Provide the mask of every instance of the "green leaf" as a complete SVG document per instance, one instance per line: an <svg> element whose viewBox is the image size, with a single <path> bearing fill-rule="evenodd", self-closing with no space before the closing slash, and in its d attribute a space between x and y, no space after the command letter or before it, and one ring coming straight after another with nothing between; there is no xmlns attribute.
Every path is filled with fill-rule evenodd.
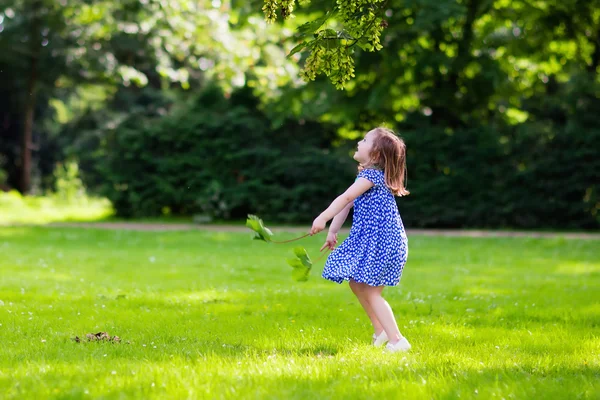
<svg viewBox="0 0 600 400"><path fill-rule="evenodd" d="M332 13L328 11L328 12L321 17L314 20L306 23L302 25L297 28L297 32L302 35L311 35L323 25L331 15Z"/></svg>
<svg viewBox="0 0 600 400"><path fill-rule="evenodd" d="M360 48L366 51L371 51L373 48L373 46L368 37L362 37L358 40L357 44Z"/></svg>
<svg viewBox="0 0 600 400"><path fill-rule="evenodd" d="M294 47L289 53L286 57L288 58L300 51L303 50L307 43L308 42L304 41L303 42Z"/></svg>
<svg viewBox="0 0 600 400"><path fill-rule="evenodd" d="M271 238L273 234L269 229L264 226L262 219L254 215L248 215L248 218L246 222L246 226L255 232L253 239L256 240L261 240L267 242L271 242Z"/></svg>
<svg viewBox="0 0 600 400"><path fill-rule="evenodd" d="M287 263L293 268L292 276L294 280L299 281L307 281L312 267L312 262L308 254L304 248L300 246L293 248L296 258L287 259Z"/></svg>

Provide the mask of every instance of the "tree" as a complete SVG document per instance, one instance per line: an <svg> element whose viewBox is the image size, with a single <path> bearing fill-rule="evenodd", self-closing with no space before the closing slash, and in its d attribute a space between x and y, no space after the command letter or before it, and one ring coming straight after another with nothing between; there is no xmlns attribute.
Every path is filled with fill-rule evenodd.
<svg viewBox="0 0 600 400"><path fill-rule="evenodd" d="M280 38L280 27L269 26L259 18L248 19L243 25L232 23L237 14L228 1L199 1L177 0L166 2L157 0L97 1L62 0L0 0L0 62L3 78L0 88L7 106L0 108L3 122L0 126L0 152L5 154L10 183L25 193L30 190L32 171L32 150L43 148L53 134L51 129L42 126L48 115L58 112L61 126L85 113L90 103L86 93L102 92L102 101L109 101L118 91L138 95L141 87L148 86L164 94L199 88L208 80L216 79L228 90L253 82L257 92L269 95L293 78L294 66L291 61L285 62L285 52L274 45ZM60 132L60 127L55 127L54 133Z"/></svg>
<svg viewBox="0 0 600 400"><path fill-rule="evenodd" d="M389 120L400 122L415 114L425 114L432 123L453 129L483 121L495 121L512 124L523 122L528 117L521 109L525 99L551 91L554 83L567 81L574 73L590 73L592 81L597 80L600 53L600 1L550 0L532 3L525 1L458 0L392 0L385 2L355 1L337 1L332 9L328 3L318 1L294 11L294 15L312 15L311 21L301 26L291 39L299 43L290 53L303 52L304 78L313 79L320 73L328 76L337 88L345 88L344 92L331 91L319 80L287 98L287 102L293 103L311 96L320 100L326 92L328 99L319 102L318 112L328 118L349 124L349 130L353 130L357 115L369 125L376 121ZM292 2L266 0L264 7L265 17L272 21L275 17L275 5L283 6L282 16L289 19ZM370 45L360 50L360 46L351 47L348 36ZM385 29L373 31L367 29L372 21L381 21ZM355 10L368 14L363 20L349 18ZM282 109L298 109L282 101ZM339 59L340 53L353 59Z"/></svg>
<svg viewBox="0 0 600 400"><path fill-rule="evenodd" d="M13 90L7 90L15 101L7 106L4 113L5 120L15 128L19 130L19 147L20 171L18 181L18 185L23 192L27 192L30 186L31 170L31 152L34 147L32 142L37 95L40 87L43 83L40 72L40 68L44 58L48 56L47 44L51 29L60 28L54 23L58 21L53 17L55 9L42 0L11 2L11 8L4 4L0 3L0 7L5 13L0 14L2 31L0 35L0 50L3 55L2 70L7 72L10 79L4 80L2 87L7 86ZM17 71L25 71L24 77L17 81L9 75ZM22 87L22 91L13 89ZM22 43L21 47L14 43Z"/></svg>

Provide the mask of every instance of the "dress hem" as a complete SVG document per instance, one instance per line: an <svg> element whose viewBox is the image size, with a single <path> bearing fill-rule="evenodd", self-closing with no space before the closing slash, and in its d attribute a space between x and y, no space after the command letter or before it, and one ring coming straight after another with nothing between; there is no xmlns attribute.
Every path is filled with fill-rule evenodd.
<svg viewBox="0 0 600 400"><path fill-rule="evenodd" d="M388 284L384 283L382 284L378 284L361 280L357 280L357 279L351 276L344 277L328 276L322 275L323 278L330 281L340 284L342 284L344 281L348 281L353 280L358 283L363 283L373 287L387 286L392 287L398 286L400 282L400 277L398 280L395 284Z"/></svg>

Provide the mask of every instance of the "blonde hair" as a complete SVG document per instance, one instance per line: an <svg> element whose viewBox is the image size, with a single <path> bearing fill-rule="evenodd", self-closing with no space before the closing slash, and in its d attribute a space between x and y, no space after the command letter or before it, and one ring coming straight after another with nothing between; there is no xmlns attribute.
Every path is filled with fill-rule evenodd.
<svg viewBox="0 0 600 400"><path fill-rule="evenodd" d="M401 196L405 196L410 193L406 188L407 177L406 158L406 146L403 140L396 135L392 130L382 127L378 127L372 130L375 135L370 156L371 160L368 166L375 166L383 169L385 182L386 186L391 190L394 195Z"/></svg>

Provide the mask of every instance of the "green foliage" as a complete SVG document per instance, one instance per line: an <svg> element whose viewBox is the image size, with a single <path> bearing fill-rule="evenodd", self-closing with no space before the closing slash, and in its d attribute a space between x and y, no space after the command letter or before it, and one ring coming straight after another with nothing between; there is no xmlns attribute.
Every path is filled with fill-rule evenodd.
<svg viewBox="0 0 600 400"><path fill-rule="evenodd" d="M88 196L80 197L75 201L67 203L61 198L51 193L43 196L23 196L15 190L5 192L0 191L0 225L7 224L42 224L60 221L91 221L104 219L112 215L113 211L110 202L107 200Z"/></svg>
<svg viewBox="0 0 600 400"><path fill-rule="evenodd" d="M515 228L600 229L600 186L595 174L600 168L595 145L600 141L600 129L584 130L574 126L556 129L546 136L544 125L520 126L501 132L483 128L458 130L449 133L433 127L402 131L408 146L408 188L412 194L398 201L403 220L408 226L431 227L511 227Z"/></svg>
<svg viewBox="0 0 600 400"><path fill-rule="evenodd" d="M254 240L261 240L266 242L270 242L273 235L270 229L266 228L263 223L262 219L254 215L250 215L249 214L245 225L256 233L253 237Z"/></svg>
<svg viewBox="0 0 600 400"><path fill-rule="evenodd" d="M306 250L302 246L298 246L293 249L293 252L296 258L287 259L287 263L293 268L292 276L294 280L299 281L307 281L313 264Z"/></svg>
<svg viewBox="0 0 600 400"><path fill-rule="evenodd" d="M288 57L306 49L309 53L300 75L306 81L314 81L319 74L326 74L337 89L343 89L350 80L355 77L354 70L354 46L357 45L365 51L377 51L382 49L380 37L384 28L387 24L383 19L387 0L359 0L347 1L337 0L332 9L324 12L322 16L297 27L297 38L303 40L291 50ZM277 18L277 11L281 8L281 16L284 20L292 16L295 1L265 0L263 10L267 21L274 22ZM329 24L339 26L339 30L329 27Z"/></svg>
<svg viewBox="0 0 600 400"><path fill-rule="evenodd" d="M54 165L64 160L62 141L59 133L65 123L79 118L90 111L106 107L105 113L122 116L129 113L129 105L117 107L113 100L115 93L126 91L136 94L146 87L183 97L187 90L194 90L213 79L227 91L249 84L262 96L273 96L281 86L292 82L298 71L293 62L285 58L285 50L276 45L280 40L282 27L268 24L260 17L240 21L240 12L231 9L229 0L218 1L204 0L191 2L186 0L161 1L157 0L116 2L103 0L94 2L73 0L50 1L0 0L0 114L0 152L7 160L8 186L17 187L21 167L20 158L24 148L22 138L27 106L35 108L33 116L33 142L25 147L33 149L32 174L42 176L43 189L48 189ZM79 153L77 158L88 157Z"/></svg>
<svg viewBox="0 0 600 400"><path fill-rule="evenodd" d="M7 192L0 192L0 204L3 210L16 209L24 204L24 199L18 191L15 190L11 190Z"/></svg>
<svg viewBox="0 0 600 400"><path fill-rule="evenodd" d="M85 197L85 188L79 175L79 167L77 163L73 161L69 161L64 164L57 164L54 174L55 182L55 192L56 196L66 202L70 203L74 201L79 197Z"/></svg>
<svg viewBox="0 0 600 400"><path fill-rule="evenodd" d="M592 175L598 168L598 122L591 117L599 107L600 38L598 9L600 2L544 1L533 4L523 1L487 1L419 0L406 2L389 1L385 21L392 28L384 31L380 41L386 46L379 52L355 51L355 79L347 82L345 91L331 91L327 82L316 82L280 101L282 110L302 107L307 115L319 114L325 120L343 123L342 137L353 138L383 121L392 122L408 141L409 184L412 194L398 203L409 226L456 227L582 228L596 229L600 226L597 178ZM318 66L334 48L316 48L304 62ZM319 20L307 22L306 27L325 30L331 27ZM322 4L308 10L332 11ZM343 2L349 10L353 3ZM312 99L317 105L307 104Z"/></svg>
<svg viewBox="0 0 600 400"><path fill-rule="evenodd" d="M121 215L204 214L219 219L243 219L251 212L277 222L308 222L351 181L355 170L343 144L384 121L406 136L409 152L409 184L413 194L400 202L408 226L598 228L599 190L593 172L599 158L597 142L600 57L599 0L564 2L416 0L310 2L259 1L271 10L271 20L280 12L285 24L266 24L255 1L96 2L0 0L0 166L7 175L2 191L18 185L25 109L34 94L33 172L46 190L53 188L55 164L76 158L87 189L111 195ZM211 82L226 92L190 101ZM301 75L314 82L302 86L295 63L305 66ZM253 91L231 96L232 88L241 86ZM336 90L321 74L345 91ZM27 88L32 79L36 90ZM33 75L32 60L38 61Z"/></svg>
<svg viewBox="0 0 600 400"><path fill-rule="evenodd" d="M285 19L292 15L293 10L295 5L295 0L264 0L263 11L268 22L272 22L276 20L277 16L277 12L280 11L283 18Z"/></svg>
<svg viewBox="0 0 600 400"><path fill-rule="evenodd" d="M287 259L287 263L293 268L292 276L295 281L304 281L308 280L312 263L308 254L304 248L300 246L298 246L293 249L296 258L291 259ZM255 234L252 239L266 242L285 243L306 237L307 235L298 238L285 241L275 242L270 238L274 235L269 229L265 227L262 220L258 217L254 215L249 215L245 225L252 230Z"/></svg>
<svg viewBox="0 0 600 400"><path fill-rule="evenodd" d="M113 203L118 214L124 216L150 216L161 215L163 209L168 208L174 214L189 214L204 213L218 219L245 219L248 214L257 214L266 219L277 221L307 221L328 205L332 192L341 192L351 183L355 168L345 149L331 150L330 145L335 136L334 127L309 121L286 120L278 127L272 128L271 123L258 108L257 100L249 90L238 91L228 98L217 88L208 88L195 100L165 117L133 115L108 133L104 157L96 161L104 183L102 191Z"/></svg>
<svg viewBox="0 0 600 400"><path fill-rule="evenodd" d="M330 150L336 137L334 128L308 121L301 123L287 120L278 128L257 108L257 101L248 90L237 92L227 99L219 89L208 89L186 107L175 107L170 115L162 116L151 112L134 115L107 133L107 145L93 164L100 174L94 181L103 183L102 193L112 200L119 215L141 217L161 215L166 209L175 215L203 214L219 220L240 220L252 213L276 222L309 222L354 180L355 168L345 143L336 150ZM593 87L587 83L588 96L581 95L583 89L576 85L554 97L546 97L547 104L540 106L541 98L522 109L532 115L559 115L555 108L571 96L579 96L579 109L567 111L567 119L561 122L540 118L515 125L462 128L437 127L426 115L417 112L395 128L406 140L408 148L408 185L411 195L398 200L403 219L408 227L485 227L594 229L600 227L598 195L600 191L594 173L599 169L596 145L600 129L591 111L598 106Z"/></svg>

